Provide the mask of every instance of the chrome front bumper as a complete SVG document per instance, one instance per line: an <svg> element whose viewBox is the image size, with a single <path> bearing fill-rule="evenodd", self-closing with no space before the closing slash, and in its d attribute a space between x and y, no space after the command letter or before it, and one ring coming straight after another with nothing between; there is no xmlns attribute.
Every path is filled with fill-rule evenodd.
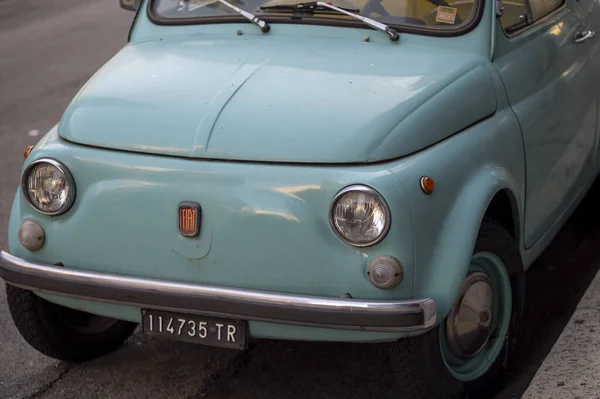
<svg viewBox="0 0 600 399"><path fill-rule="evenodd" d="M67 269L62 267L29 262L0 251L0 275L8 284L41 292L96 301L183 312L277 323L351 330L394 332L424 330L434 325L436 318L436 305L432 298L401 301L372 301L287 294L193 284Z"/></svg>

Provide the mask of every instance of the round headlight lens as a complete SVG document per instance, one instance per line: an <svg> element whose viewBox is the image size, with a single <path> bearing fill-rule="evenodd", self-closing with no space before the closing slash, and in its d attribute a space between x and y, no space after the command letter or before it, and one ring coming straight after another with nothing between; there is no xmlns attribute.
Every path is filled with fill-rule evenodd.
<svg viewBox="0 0 600 399"><path fill-rule="evenodd" d="M32 163L24 174L23 181L23 190L26 198L32 207L43 214L52 215L57 215L66 212L70 207L74 201L75 191L74 183L71 175L64 165L54 160L48 159L42 159Z"/></svg>
<svg viewBox="0 0 600 399"><path fill-rule="evenodd" d="M389 229L390 223L390 214L389 209L383 198L374 190L369 187L357 185L348 187L341 191L333 201L330 218L333 229L341 239L350 244L356 246L368 246L373 245L383 239Z"/></svg>

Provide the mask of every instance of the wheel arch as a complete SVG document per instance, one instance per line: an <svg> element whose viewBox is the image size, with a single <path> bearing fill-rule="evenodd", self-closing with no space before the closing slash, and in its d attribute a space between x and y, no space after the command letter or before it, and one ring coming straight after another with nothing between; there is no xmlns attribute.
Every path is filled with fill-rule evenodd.
<svg viewBox="0 0 600 399"><path fill-rule="evenodd" d="M511 234L516 243L520 243L521 236L520 221L519 217L520 213L518 207L516 198L513 192L508 188L503 188L496 192L489 203L483 216L495 221Z"/></svg>
<svg viewBox="0 0 600 399"><path fill-rule="evenodd" d="M454 197L442 220L438 220L439 229L435 238L436 244L433 248L416 245L416 258L421 260L416 272L415 293L417 297L429 296L436 300L438 322L444 319L454 303L467 272L481 225L485 218L491 219L506 229L516 242L517 246L521 248L522 224L521 197L518 190L520 186L507 170L499 167L481 169L470 176Z"/></svg>

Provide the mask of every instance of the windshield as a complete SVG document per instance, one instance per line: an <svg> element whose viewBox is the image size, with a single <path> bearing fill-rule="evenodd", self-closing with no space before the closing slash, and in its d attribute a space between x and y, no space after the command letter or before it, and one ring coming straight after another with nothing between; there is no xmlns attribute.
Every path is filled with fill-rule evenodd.
<svg viewBox="0 0 600 399"><path fill-rule="evenodd" d="M359 14L389 25L429 29L435 32L448 32L464 28L472 22L475 16L480 0L335 0L328 3L342 8L352 10L360 10ZM186 20L193 19L200 23L203 18L209 18L211 22L216 18L240 17L238 13L217 0L154 0L151 5L151 12L156 18L175 20ZM276 5L297 4L299 0L229 0L229 3L269 21L269 17L303 19L335 25L337 21L352 21L351 17L339 13L322 11L311 14L301 14L289 9L277 8L268 8Z"/></svg>

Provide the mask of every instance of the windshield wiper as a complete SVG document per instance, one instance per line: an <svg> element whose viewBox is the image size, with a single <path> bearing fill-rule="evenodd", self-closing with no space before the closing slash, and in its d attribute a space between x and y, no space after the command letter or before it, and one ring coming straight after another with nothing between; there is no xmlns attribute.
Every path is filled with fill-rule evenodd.
<svg viewBox="0 0 600 399"><path fill-rule="evenodd" d="M307 2L288 5L282 4L283 5L261 6L260 10L274 10L308 12L313 13L316 11L322 11L325 9L329 9L359 20L373 28L389 35L391 41L396 41L399 39L399 35L397 31L385 24L367 17L362 16L358 14L359 10L341 8L325 2L318 1L316 2Z"/></svg>
<svg viewBox="0 0 600 399"><path fill-rule="evenodd" d="M235 6L224 0L217 0L221 3L227 6L240 14L253 23L260 27L262 32L265 33L269 32L270 28L267 22L264 21L252 14Z"/></svg>
<svg viewBox="0 0 600 399"><path fill-rule="evenodd" d="M317 1L310 1L312 2L307 2L292 4L279 4L268 6L261 6L260 9L263 10L271 10L294 11L313 13L316 11L323 11L331 8L319 5ZM338 7L338 8L349 12L357 13L361 10L357 9L354 9Z"/></svg>

